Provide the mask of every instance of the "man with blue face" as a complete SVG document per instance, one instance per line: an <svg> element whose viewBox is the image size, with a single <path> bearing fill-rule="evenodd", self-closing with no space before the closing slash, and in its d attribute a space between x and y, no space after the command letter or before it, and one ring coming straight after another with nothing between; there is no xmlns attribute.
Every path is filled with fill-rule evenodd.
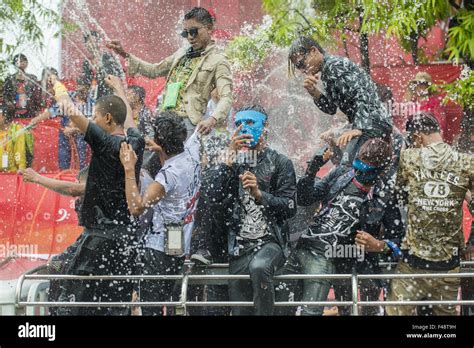
<svg viewBox="0 0 474 348"><path fill-rule="evenodd" d="M353 266L361 274L379 273L378 261L380 253L390 257L398 257L400 251L398 246L404 231L401 222L401 216L392 194L392 189L383 179L383 175L392 175L392 150L391 145L379 138L373 138L364 142L357 156L352 163L352 167L338 166L322 178L316 181L316 174L328 159L326 155L317 167L307 171L306 175L299 180L297 185L298 205L309 206L316 203L321 205L321 209L314 215L312 223L299 239L296 247L292 252L283 270L288 274L344 274L351 273ZM337 300L350 300L350 284L346 281L335 281L331 282L327 279L303 280L302 298L303 302L326 301L332 282ZM380 293L381 284L377 281L365 280L361 282L361 297L376 301ZM301 286L291 281L285 281L284 290L279 292L278 300L287 301L288 290L299 293L293 286ZM323 306L303 306L302 315L323 315ZM338 310L339 315L349 315L349 310L341 306ZM376 313L364 309L363 314L368 315ZM289 314L284 311L278 314Z"/></svg>
<svg viewBox="0 0 474 348"><path fill-rule="evenodd" d="M249 274L252 282L236 280L229 281L229 296L231 301L254 301L254 307L238 307L232 309L233 315L269 315L273 314L274 294L273 277L276 270L282 266L288 253L287 246L289 230L287 220L296 214L296 179L292 162L284 156L269 148L266 142L268 115L262 107L255 105L238 110L235 117L236 130L229 145L227 155L220 165L214 183L213 200L226 206L227 219L230 223L226 226L229 245L229 274Z"/></svg>
<svg viewBox="0 0 474 348"><path fill-rule="evenodd" d="M252 148L256 147L257 144L260 139L265 128L266 120L266 115L258 111L251 110L239 111L235 116L235 125L238 129L240 127L239 135L250 135L253 137L250 140L249 147Z"/></svg>

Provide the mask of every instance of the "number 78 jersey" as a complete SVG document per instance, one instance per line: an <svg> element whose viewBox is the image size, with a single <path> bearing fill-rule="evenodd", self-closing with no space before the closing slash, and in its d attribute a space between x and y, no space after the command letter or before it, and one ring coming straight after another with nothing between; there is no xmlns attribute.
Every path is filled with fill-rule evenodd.
<svg viewBox="0 0 474 348"><path fill-rule="evenodd" d="M466 192L474 189L474 156L457 152L449 144L438 142L422 148L408 149L402 152L397 175L397 187L405 192L408 197L406 204L408 208L407 231L401 249L408 249L416 256L429 261L446 261L457 255L464 246L464 239L462 231L462 207Z"/></svg>

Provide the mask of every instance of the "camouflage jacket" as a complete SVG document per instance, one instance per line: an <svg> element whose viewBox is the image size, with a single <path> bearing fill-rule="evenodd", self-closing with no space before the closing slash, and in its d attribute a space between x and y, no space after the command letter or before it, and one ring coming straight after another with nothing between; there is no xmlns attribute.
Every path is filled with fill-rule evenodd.
<svg viewBox="0 0 474 348"><path fill-rule="evenodd" d="M422 148L408 149L402 152L397 177L397 186L406 193L406 203L408 210L407 228L406 235L402 243L402 249L419 258L430 261L447 261L459 255L460 249L464 248L464 239L462 231L462 222L463 214L462 207L466 192L474 189L474 156L457 152L449 144L438 142Z"/></svg>

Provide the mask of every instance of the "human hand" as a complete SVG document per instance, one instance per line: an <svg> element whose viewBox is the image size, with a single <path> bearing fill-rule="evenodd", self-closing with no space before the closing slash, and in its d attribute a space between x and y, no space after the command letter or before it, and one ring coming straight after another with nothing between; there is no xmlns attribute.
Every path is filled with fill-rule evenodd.
<svg viewBox="0 0 474 348"><path fill-rule="evenodd" d="M125 172L130 171L135 171L135 167L137 160L137 156L133 149L131 145L124 142L121 143L120 156L120 160L124 168Z"/></svg>
<svg viewBox="0 0 474 348"><path fill-rule="evenodd" d="M110 74L105 77L104 81L107 86L116 92L123 91L124 89L123 84L120 78L116 76Z"/></svg>
<svg viewBox="0 0 474 348"><path fill-rule="evenodd" d="M31 168L27 168L23 170L19 170L19 174L21 174L24 182L37 183L39 180L41 176L36 171Z"/></svg>
<svg viewBox="0 0 474 348"><path fill-rule="evenodd" d="M125 58L129 55L127 53L124 49L120 41L118 40L113 40L111 41L106 43L106 47L112 50L119 55Z"/></svg>
<svg viewBox="0 0 474 348"><path fill-rule="evenodd" d="M377 239L375 238L370 234L366 232L358 230L357 233L355 240L357 246L362 246L366 252L382 252L385 246L385 242Z"/></svg>
<svg viewBox="0 0 474 348"><path fill-rule="evenodd" d="M63 134L67 137L71 137L78 133L78 129L74 127L66 126L63 130Z"/></svg>
<svg viewBox="0 0 474 348"><path fill-rule="evenodd" d="M304 81L303 85L304 87L311 96L316 99L319 99L321 93L317 87L317 83L319 79L317 76L311 75L306 75Z"/></svg>
<svg viewBox="0 0 474 348"><path fill-rule="evenodd" d="M214 127L215 127L216 121L213 117L210 117L206 120L204 120L200 122L197 126L197 130L200 134L204 135L209 134Z"/></svg>
<svg viewBox="0 0 474 348"><path fill-rule="evenodd" d="M155 143L154 140L150 139L151 138L146 138L145 140L146 146L146 150L154 152L158 152L162 151L162 147Z"/></svg>
<svg viewBox="0 0 474 348"><path fill-rule="evenodd" d="M241 180L243 188L246 189L250 189L250 195L256 199L254 200L260 201L260 200L262 196L260 189L259 191L256 175L249 171L247 171L243 173L245 174L239 175L239 179Z"/></svg>
<svg viewBox="0 0 474 348"><path fill-rule="evenodd" d="M358 129L355 129L344 132L338 139L337 138L336 144L339 148L343 148L344 147L354 138L362 135L362 131Z"/></svg>

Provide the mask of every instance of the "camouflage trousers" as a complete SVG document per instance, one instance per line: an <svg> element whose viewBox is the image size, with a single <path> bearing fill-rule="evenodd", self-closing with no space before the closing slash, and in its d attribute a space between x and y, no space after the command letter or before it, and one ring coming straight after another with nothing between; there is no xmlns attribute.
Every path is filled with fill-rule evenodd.
<svg viewBox="0 0 474 348"><path fill-rule="evenodd" d="M388 301L419 301L426 300L431 301L446 300L457 300L458 292L460 284L460 278L405 278L401 279L392 279L390 286L390 290L388 296ZM448 271L437 271L415 268L403 262L399 262L396 270L396 274L410 273L415 274L440 273L459 273L461 268L457 267ZM386 315L415 315L416 305L400 305L398 306L386 306ZM437 305L432 307L434 315L456 315L456 305Z"/></svg>

